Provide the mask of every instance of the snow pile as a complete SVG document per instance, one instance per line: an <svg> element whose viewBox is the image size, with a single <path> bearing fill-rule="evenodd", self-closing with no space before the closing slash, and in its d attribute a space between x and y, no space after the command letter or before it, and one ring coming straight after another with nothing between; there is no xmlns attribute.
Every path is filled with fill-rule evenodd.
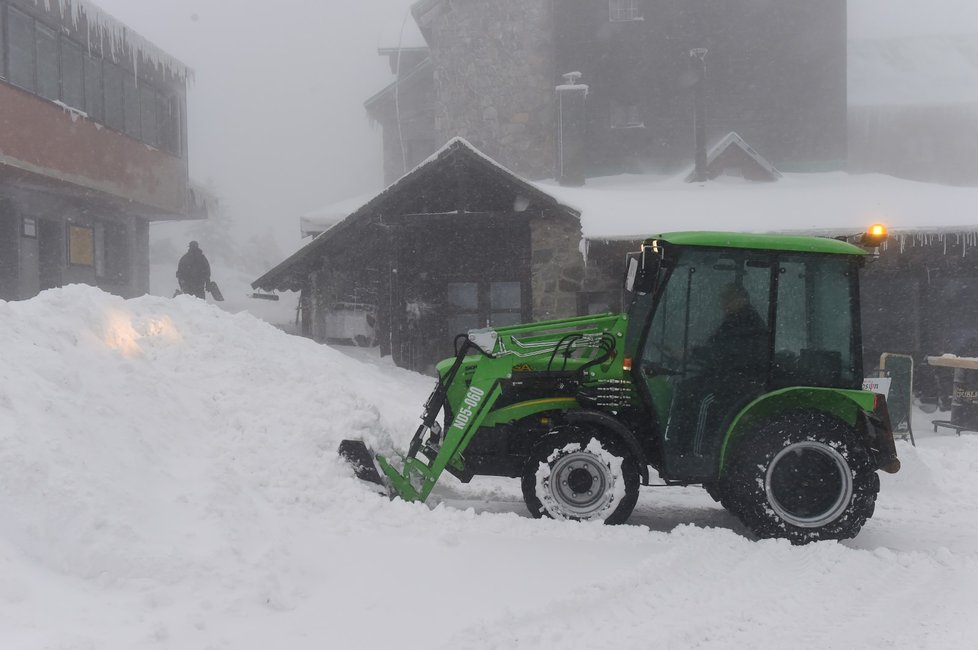
<svg viewBox="0 0 978 650"><path fill-rule="evenodd" d="M56 648L70 650L333 648L484 648L813 647L971 648L978 626L968 611L978 592L978 437L928 434L918 421L918 449L900 443L904 471L884 478L876 515L856 540L794 548L782 541L753 542L738 523L698 489L646 489L628 526L614 527L528 519L516 481L478 479L466 487L446 478L429 506L387 501L356 481L334 454L340 438L365 436L378 446L405 446L432 379L351 359L338 351L284 333L246 314L230 314L198 299L147 297L126 301L86 286L69 286L21 303L0 303L0 647L9 650Z"/></svg>

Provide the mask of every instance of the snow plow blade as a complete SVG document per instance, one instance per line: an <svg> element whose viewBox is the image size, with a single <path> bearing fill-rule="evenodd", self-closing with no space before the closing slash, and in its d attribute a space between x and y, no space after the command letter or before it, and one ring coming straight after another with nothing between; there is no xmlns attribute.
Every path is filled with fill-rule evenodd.
<svg viewBox="0 0 978 650"><path fill-rule="evenodd" d="M362 440L341 440L338 450L339 455L352 467L357 478L386 488L386 483L379 472L374 460L374 455Z"/></svg>

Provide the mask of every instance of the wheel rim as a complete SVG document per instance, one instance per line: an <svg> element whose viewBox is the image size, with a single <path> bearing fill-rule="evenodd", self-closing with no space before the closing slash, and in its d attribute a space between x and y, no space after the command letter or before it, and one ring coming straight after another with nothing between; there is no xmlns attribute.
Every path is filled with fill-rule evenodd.
<svg viewBox="0 0 978 650"><path fill-rule="evenodd" d="M611 488L614 484L615 478L610 469L601 459L586 451L579 451L563 455L552 464L550 478L546 485L547 491L560 512L555 514L578 519L588 519L605 510L613 497Z"/></svg>
<svg viewBox="0 0 978 650"><path fill-rule="evenodd" d="M853 493L853 478L845 457L836 449L824 443L812 441L805 441L788 445L775 456L767 469L764 487L769 504L778 516L788 523L803 528L817 528L835 521L848 507Z"/></svg>

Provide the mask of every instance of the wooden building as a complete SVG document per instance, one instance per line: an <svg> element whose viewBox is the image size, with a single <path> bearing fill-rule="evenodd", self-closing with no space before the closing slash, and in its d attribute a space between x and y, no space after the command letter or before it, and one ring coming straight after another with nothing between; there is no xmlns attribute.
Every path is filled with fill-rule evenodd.
<svg viewBox="0 0 978 650"><path fill-rule="evenodd" d="M326 339L324 326L329 305L339 302L364 302L377 305L379 343L384 354L392 354L396 363L412 369L429 370L436 361L451 354L453 336L468 329L571 316L582 310L603 310L620 305L618 260L613 280L598 273L600 265L587 266L580 248L581 232L578 213L483 155L462 139L455 139L383 192L320 235L253 283L255 289L301 291L302 333L318 340Z"/></svg>
<svg viewBox="0 0 978 650"><path fill-rule="evenodd" d="M203 216L189 183L186 132L186 85L189 72L184 65L86 1L38 2L31 0L1 0L0 5L0 300L27 299L42 290L70 283L88 283L128 298L149 291L149 226L151 222Z"/></svg>

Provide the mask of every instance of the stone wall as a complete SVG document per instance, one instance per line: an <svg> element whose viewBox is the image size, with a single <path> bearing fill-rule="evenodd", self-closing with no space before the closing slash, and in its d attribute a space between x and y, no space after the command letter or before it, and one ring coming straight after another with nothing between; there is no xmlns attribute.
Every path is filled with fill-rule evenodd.
<svg viewBox="0 0 978 650"><path fill-rule="evenodd" d="M586 271L583 256L580 251L581 231L579 222L567 216L545 213L531 221L531 264L533 307L532 320L546 320L576 316L578 311L578 294L584 287Z"/></svg>
<svg viewBox="0 0 978 650"><path fill-rule="evenodd" d="M461 135L479 149L516 173L529 178L553 177L553 130L556 75L554 57L554 36L551 0L448 0L427 24L435 78L436 97L435 130L440 143Z"/></svg>

